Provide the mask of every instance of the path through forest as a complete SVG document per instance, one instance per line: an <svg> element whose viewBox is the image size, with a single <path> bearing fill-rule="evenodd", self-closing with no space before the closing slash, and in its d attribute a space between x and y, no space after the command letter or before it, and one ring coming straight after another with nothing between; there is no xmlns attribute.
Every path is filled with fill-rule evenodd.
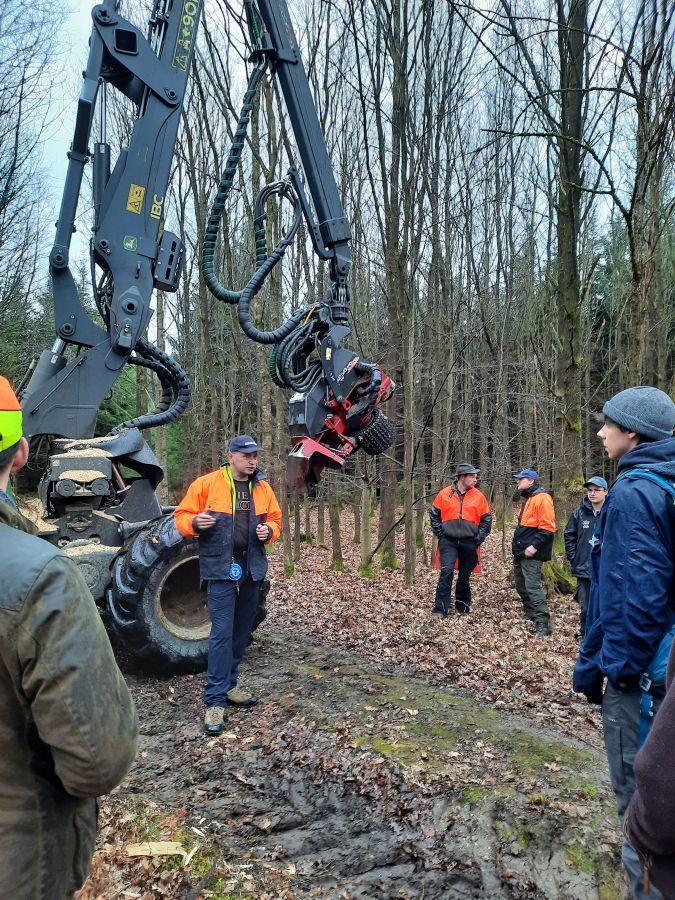
<svg viewBox="0 0 675 900"><path fill-rule="evenodd" d="M280 560L272 558L274 585L270 615L249 649L242 677L262 701L251 711L228 710L224 734L209 739L201 731L201 675L157 680L129 675L141 719L141 747L128 781L103 802L100 847L84 897L349 898L621 898L624 892L618 859L618 827L599 738L598 713L569 693L569 672L574 656L577 610L569 597L554 601L554 636L547 641L535 637L521 618L493 537L483 579L476 579L474 613L440 622L428 614L435 573L421 569L414 591L404 589L400 572L389 572L372 581L327 572L326 548L308 547L292 580L280 574ZM130 842L178 840L180 855L128 857Z"/></svg>

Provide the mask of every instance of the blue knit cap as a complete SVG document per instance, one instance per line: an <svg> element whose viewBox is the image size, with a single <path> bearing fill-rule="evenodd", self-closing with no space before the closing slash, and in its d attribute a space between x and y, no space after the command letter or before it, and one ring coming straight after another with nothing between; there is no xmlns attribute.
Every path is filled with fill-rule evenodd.
<svg viewBox="0 0 675 900"><path fill-rule="evenodd" d="M657 440L672 438L675 425L675 404L665 392L651 386L638 386L621 391L604 404L603 409L604 415L618 425L636 433Z"/></svg>

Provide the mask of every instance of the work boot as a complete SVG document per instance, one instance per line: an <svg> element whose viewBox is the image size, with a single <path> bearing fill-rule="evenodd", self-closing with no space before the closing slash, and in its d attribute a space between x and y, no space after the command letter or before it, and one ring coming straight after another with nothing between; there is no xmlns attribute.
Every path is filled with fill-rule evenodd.
<svg viewBox="0 0 675 900"><path fill-rule="evenodd" d="M234 687L226 693L226 699L228 704L239 708L248 708L254 706L259 702L257 697L238 687Z"/></svg>
<svg viewBox="0 0 675 900"><path fill-rule="evenodd" d="M224 707L216 706L207 708L204 721L204 731L210 735L217 735L221 733L224 717Z"/></svg>
<svg viewBox="0 0 675 900"><path fill-rule="evenodd" d="M551 635L551 630L548 624L544 623L538 623L535 628L535 633L539 636L546 637Z"/></svg>

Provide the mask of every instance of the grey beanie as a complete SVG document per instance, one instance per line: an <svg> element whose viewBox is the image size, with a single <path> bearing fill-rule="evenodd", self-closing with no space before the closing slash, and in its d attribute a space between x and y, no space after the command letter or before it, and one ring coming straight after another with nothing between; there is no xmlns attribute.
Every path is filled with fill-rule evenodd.
<svg viewBox="0 0 675 900"><path fill-rule="evenodd" d="M665 392L651 386L640 386L622 390L603 405L603 414L618 425L636 433L657 440L672 438L675 425L675 404Z"/></svg>

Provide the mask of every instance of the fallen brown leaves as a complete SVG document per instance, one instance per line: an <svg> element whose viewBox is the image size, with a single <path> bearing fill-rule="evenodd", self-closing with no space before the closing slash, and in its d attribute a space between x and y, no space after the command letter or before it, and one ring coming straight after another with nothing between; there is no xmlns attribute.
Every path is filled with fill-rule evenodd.
<svg viewBox="0 0 675 900"><path fill-rule="evenodd" d="M270 632L288 630L312 643L332 647L330 665L288 657L281 671L270 671L271 651L261 653L261 670L269 677L288 676L281 698L257 707L254 714L228 718L225 732L217 739L204 739L199 724L199 679L176 682L176 686L147 687L148 708L160 702L175 710L178 695L193 697L175 732L175 757L189 773L191 813L174 796L170 815L151 801L152 793L167 776L168 764L157 764L143 789L150 795L139 801L123 794L106 799L102 807L100 840L90 876L78 900L174 898L255 897L264 900L296 896L296 879L314 874L286 857L275 835L283 826L284 810L271 804L265 782L268 774L291 781L300 772L319 788L366 798L372 815L388 824L412 858L420 858L426 868L454 865L441 843L456 816L482 796L512 790L523 796L523 807L567 830L571 824L579 840L614 855L617 842L614 823L591 824L599 807L592 796L586 803L581 785L573 799L563 783L565 765L548 758L537 770L519 765L481 725L480 708L517 712L542 729L551 728L599 749L599 718L593 708L571 693L571 673L577 650L578 607L569 596L551 600L553 637L536 638L509 581L511 559L502 560L499 533L488 540L483 553L483 575L474 577L472 614L440 620L430 615L438 574L419 559L414 587L405 587L402 570L379 570L374 580L358 577L359 549L351 544L342 548L347 572L329 572L330 549L304 544L294 577L284 576L280 551L269 556L274 583L265 629L259 634L263 646ZM440 714L424 702L423 687L429 692L457 691L470 700L466 731L444 746L433 730L452 727L453 715ZM405 677L385 685L341 666L336 648L371 665L373 672ZM183 852L170 857L128 855L134 843L178 841ZM512 860L520 851L515 843L502 864L501 879L523 892L530 889ZM224 853L231 836L244 833L247 849ZM142 751L142 768L147 771L152 760ZM193 817L201 805L206 818ZM144 705L143 686L136 702Z"/></svg>
<svg viewBox="0 0 675 900"><path fill-rule="evenodd" d="M358 577L359 548L351 544L342 548L347 572L330 573L330 549L322 546L304 546L294 577L284 575L279 553L270 557L274 586L269 605L271 622L287 623L378 663L402 667L439 685L465 689L495 708L513 710L543 724L555 724L569 734L599 747L599 719L593 708L571 691L571 676L578 649L578 606L571 596L550 599L552 637L536 637L531 624L522 618L522 603L510 582L511 558L501 559L501 534L488 537L482 553L483 575L472 577L473 608L467 617L452 612L445 621L431 615L438 572L424 564L419 550L414 586L406 588L402 570L379 570L375 579ZM398 558L403 559L402 535L397 535ZM347 522L343 533L352 533Z"/></svg>

